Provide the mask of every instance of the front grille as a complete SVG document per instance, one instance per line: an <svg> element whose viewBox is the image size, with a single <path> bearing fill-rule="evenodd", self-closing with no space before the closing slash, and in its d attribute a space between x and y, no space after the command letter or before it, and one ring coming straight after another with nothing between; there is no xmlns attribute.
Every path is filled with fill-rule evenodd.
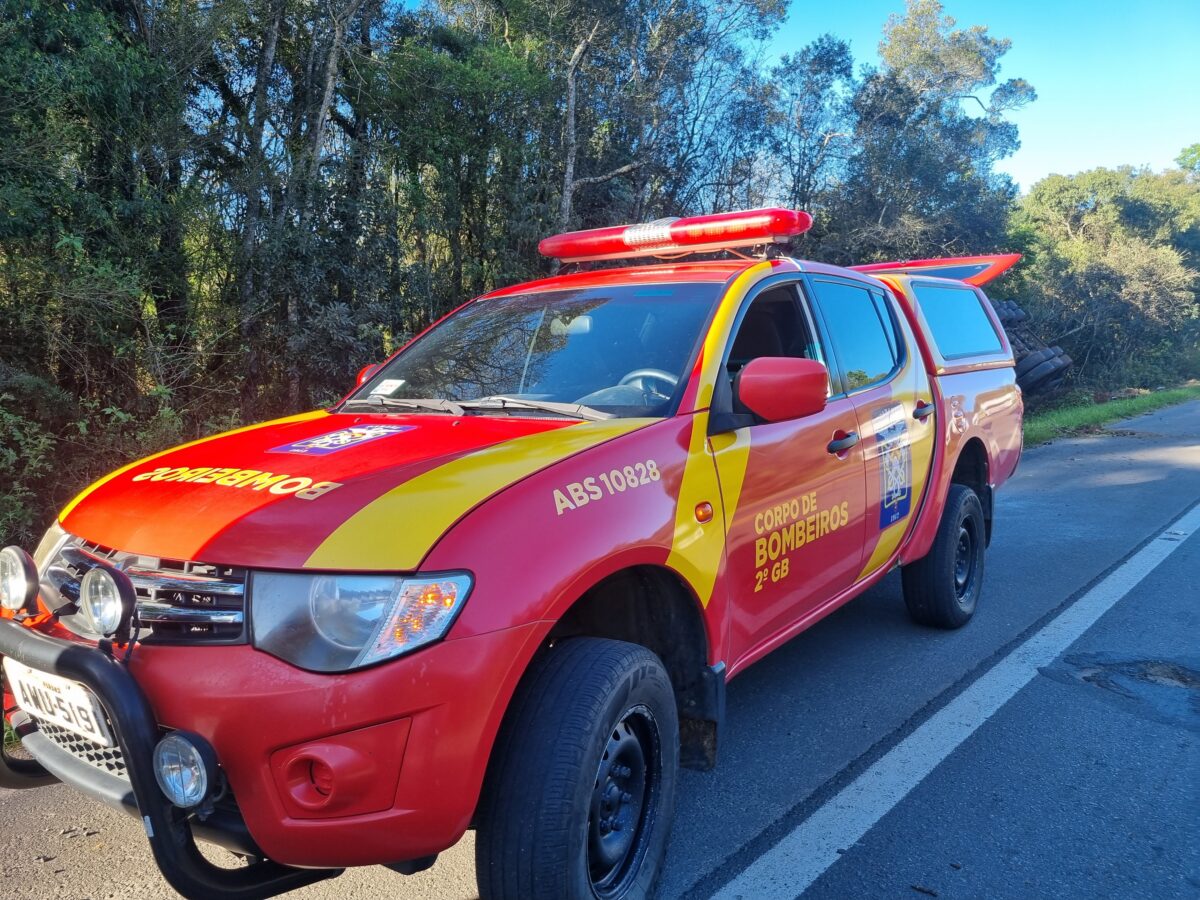
<svg viewBox="0 0 1200 900"><path fill-rule="evenodd" d="M43 590L70 603L78 601L80 581L90 568L102 563L120 569L128 575L137 593L139 639L144 643L230 644L245 643L245 598L247 571L240 568L139 555L72 538L57 552L43 574ZM75 630L82 630L74 615L63 615L63 623Z"/></svg>
<svg viewBox="0 0 1200 900"><path fill-rule="evenodd" d="M57 725L35 718L40 733L64 751L98 769L128 781L129 777L123 755L119 747L106 748Z"/></svg>

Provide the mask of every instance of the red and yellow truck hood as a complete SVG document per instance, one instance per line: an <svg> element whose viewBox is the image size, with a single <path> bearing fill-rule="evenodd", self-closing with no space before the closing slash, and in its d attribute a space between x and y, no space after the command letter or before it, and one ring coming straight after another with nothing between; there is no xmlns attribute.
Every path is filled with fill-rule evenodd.
<svg viewBox="0 0 1200 900"><path fill-rule="evenodd" d="M105 546L150 556L240 566L345 570L414 570L446 529L486 498L539 470L646 424L648 420L622 419L585 423L560 418L459 417L437 414L395 416L332 414L320 411L256 425L175 448L128 465L90 486L63 510L59 522L68 532Z"/></svg>

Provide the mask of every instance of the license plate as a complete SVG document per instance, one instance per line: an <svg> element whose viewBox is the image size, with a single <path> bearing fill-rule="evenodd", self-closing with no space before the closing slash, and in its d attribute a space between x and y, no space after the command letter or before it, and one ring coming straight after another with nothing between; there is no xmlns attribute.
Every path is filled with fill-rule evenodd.
<svg viewBox="0 0 1200 900"><path fill-rule="evenodd" d="M59 676L32 669L9 658L4 658L3 663L7 684L19 707L36 718L57 725L107 748L114 745L102 708L97 698L84 685Z"/></svg>

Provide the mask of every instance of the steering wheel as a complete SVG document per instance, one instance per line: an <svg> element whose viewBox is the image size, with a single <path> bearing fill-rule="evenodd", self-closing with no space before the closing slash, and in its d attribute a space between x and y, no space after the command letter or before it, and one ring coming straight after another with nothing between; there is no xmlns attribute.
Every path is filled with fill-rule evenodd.
<svg viewBox="0 0 1200 900"><path fill-rule="evenodd" d="M669 397L678 384L679 378L667 371L653 368L641 368L629 372L620 379L619 386L634 386L646 393L654 393L664 397ZM650 386L653 381L667 386L667 391L659 391Z"/></svg>

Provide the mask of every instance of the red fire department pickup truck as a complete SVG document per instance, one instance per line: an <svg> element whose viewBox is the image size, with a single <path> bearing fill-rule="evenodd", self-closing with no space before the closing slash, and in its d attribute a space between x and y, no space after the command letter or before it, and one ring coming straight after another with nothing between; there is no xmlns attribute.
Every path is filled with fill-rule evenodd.
<svg viewBox="0 0 1200 900"><path fill-rule="evenodd" d="M33 555L15 546L0 551L0 650L5 714L28 756L0 756L0 786L19 789L61 781L138 817L165 879L186 897L265 898L369 863L415 872L476 828L478 885L483 898L633 898L650 894L663 862L679 767L714 764L727 680L900 566L905 602L917 623L955 629L969 620L979 598L995 490L1015 471L1021 451L1022 403L1005 334L979 286L1017 260L1014 255L841 268L786 258L780 248L812 223L805 212L767 209L556 235L541 248L570 267L559 276L500 290L467 303L359 378L359 386L336 406L230 432L142 459L96 482L65 507ZM216 843L243 857L245 865L223 869L198 853L196 840ZM595 261L657 258L617 269Z"/></svg>

